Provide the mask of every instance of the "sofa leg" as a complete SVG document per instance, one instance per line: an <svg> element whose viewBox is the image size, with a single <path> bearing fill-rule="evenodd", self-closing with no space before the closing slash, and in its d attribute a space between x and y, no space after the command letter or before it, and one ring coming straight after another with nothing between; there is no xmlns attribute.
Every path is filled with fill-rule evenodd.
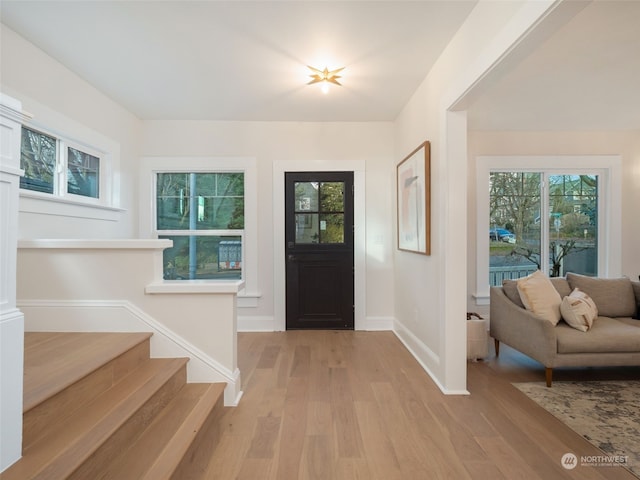
<svg viewBox="0 0 640 480"><path fill-rule="evenodd" d="M499 340L495 339L494 340L494 345L496 356L497 358L499 355L500 344Z"/></svg>
<svg viewBox="0 0 640 480"><path fill-rule="evenodd" d="M552 385L552 377L553 369L551 368L546 367L545 370L546 385L547 387L551 387Z"/></svg>

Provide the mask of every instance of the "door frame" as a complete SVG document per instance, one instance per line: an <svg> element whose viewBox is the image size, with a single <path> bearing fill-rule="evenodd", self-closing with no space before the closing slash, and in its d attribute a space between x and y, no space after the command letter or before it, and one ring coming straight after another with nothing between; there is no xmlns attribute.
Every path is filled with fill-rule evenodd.
<svg viewBox="0 0 640 480"><path fill-rule="evenodd" d="M354 241L354 263L355 267L354 284L354 330L364 330L366 326L366 220L365 209L366 205L365 184L365 160L352 160L350 161L277 161L273 163L273 217L274 237L273 241L274 301L274 318L273 325L275 331L286 331L286 282L285 259L285 184L284 173L290 171L308 172L335 171L352 171L354 175L354 222L355 226Z"/></svg>

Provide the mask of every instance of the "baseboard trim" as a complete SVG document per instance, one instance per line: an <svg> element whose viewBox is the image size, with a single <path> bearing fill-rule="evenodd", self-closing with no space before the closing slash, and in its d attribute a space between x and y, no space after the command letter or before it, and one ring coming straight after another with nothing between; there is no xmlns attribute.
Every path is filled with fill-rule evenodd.
<svg viewBox="0 0 640 480"><path fill-rule="evenodd" d="M237 332L271 332L276 331L274 317L270 316L238 316L237 325Z"/></svg>
<svg viewBox="0 0 640 480"><path fill-rule="evenodd" d="M94 331L117 332L150 331L154 334L151 339L151 356L156 358L185 356L190 358L187 368L188 381L192 383L207 382L227 382L224 397L225 406L235 406L242 395L239 369L233 372L204 352L157 321L148 314L126 300L94 301L74 301L33 300L19 302L20 307L25 313L25 331L67 331L90 332ZM92 315L86 315L87 310ZM59 314L64 311L64 315Z"/></svg>
<svg viewBox="0 0 640 480"><path fill-rule="evenodd" d="M238 316L238 332L271 332L278 331L274 317L270 316ZM394 320L393 317L367 317L365 320L365 331L393 331Z"/></svg>
<svg viewBox="0 0 640 480"><path fill-rule="evenodd" d="M394 327L394 317L366 317L366 331L393 331Z"/></svg>
<svg viewBox="0 0 640 480"><path fill-rule="evenodd" d="M440 357L417 337L399 321L396 319L394 322L394 327L393 332L405 346L407 349L426 372L442 392L447 395L469 395L468 390L452 390L448 389L442 384L440 380L433 372L431 365L436 367L440 365Z"/></svg>

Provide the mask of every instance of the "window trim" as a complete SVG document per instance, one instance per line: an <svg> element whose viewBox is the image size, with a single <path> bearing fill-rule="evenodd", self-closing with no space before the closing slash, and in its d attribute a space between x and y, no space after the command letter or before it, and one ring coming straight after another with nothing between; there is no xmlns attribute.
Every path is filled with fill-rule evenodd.
<svg viewBox="0 0 640 480"><path fill-rule="evenodd" d="M125 209L120 207L120 178L116 174L120 169L120 143L44 105L32 100L23 99L22 105L31 112L28 119L22 121L23 126L55 137L64 139L72 146L80 146L84 149L89 149L87 153L101 152L101 160L100 201L94 198L70 194L64 196L33 191L19 188L19 209L21 213L28 213L107 221L119 221Z"/></svg>
<svg viewBox="0 0 640 480"><path fill-rule="evenodd" d="M622 187L621 166L621 157L617 155L564 155L560 156L477 156L476 165L476 278L474 298L477 305L489 305L489 241L486 233L489 229L489 174L493 171L539 172L545 174L598 174L600 181L599 185L598 226L598 276L603 277L617 277L621 275L621 191Z"/></svg>
<svg viewBox="0 0 640 480"><path fill-rule="evenodd" d="M22 124L23 128L54 138L56 142L56 162L52 193L40 192L20 187L20 194L34 198L46 199L67 200L75 204L86 204L90 206L111 206L111 174L110 163L111 155L106 151L96 146L92 146L42 126L30 122ZM89 154L99 159L99 174L98 197L93 197L78 195L68 192L68 148L71 148Z"/></svg>
<svg viewBox="0 0 640 480"><path fill-rule="evenodd" d="M172 172L192 172L197 173L220 172L243 172L245 185L244 192L245 220L243 237L243 275L244 289L238 296L250 299L239 306L257 306L256 302L251 300L261 297L258 287L258 260L257 253L258 249L257 228L257 166L255 157L142 157L140 164L140 228L139 233L141 238L157 238L158 233L155 226L156 174ZM211 282L220 283L226 280L183 280L180 282L188 285L191 282Z"/></svg>

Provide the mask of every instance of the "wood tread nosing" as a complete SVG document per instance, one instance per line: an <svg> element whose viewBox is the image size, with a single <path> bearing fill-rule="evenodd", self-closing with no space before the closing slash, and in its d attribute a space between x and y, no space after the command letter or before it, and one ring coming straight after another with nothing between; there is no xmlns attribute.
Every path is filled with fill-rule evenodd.
<svg viewBox="0 0 640 480"><path fill-rule="evenodd" d="M141 422L150 422L155 414L164 407L175 393L186 381L186 358L175 359L151 359L83 409L83 413L74 416L65 426L64 431L52 432L39 440L23 452L23 458L3 473L2 480L24 479L70 478L73 472L84 466L90 457L97 455L102 451L108 455L114 447L109 445L105 450L106 443L117 443L117 434L126 424L142 414ZM142 409L148 404L156 412L146 412ZM159 395L165 397L154 403L153 398ZM162 395L165 386L172 390Z"/></svg>
<svg viewBox="0 0 640 480"><path fill-rule="evenodd" d="M74 333L39 332L25 334L25 372L23 458L0 475L0 480L76 480L169 479L200 478L220 438L220 420L224 414L224 383L187 384L186 366L188 358L149 358L151 333Z"/></svg>
<svg viewBox="0 0 640 480"><path fill-rule="evenodd" d="M25 333L26 337L35 336L43 340L36 342L31 342L25 350L24 410L27 411L42 403L122 354L139 344L149 340L152 333L54 333L36 332L38 333ZM67 355L68 351L74 351L74 356Z"/></svg>
<svg viewBox="0 0 640 480"><path fill-rule="evenodd" d="M224 385L212 385L207 390L206 394L195 409L190 414L181 425L176 433L157 457L154 463L142 480L155 480L161 478L172 478L176 471L187 456L187 453L194 443L204 427L209 426L207 419L211 417L214 410L222 411L223 399Z"/></svg>
<svg viewBox="0 0 640 480"><path fill-rule="evenodd" d="M51 430L60 428L64 424L87 404L95 400L95 397L101 395L110 389L123 378L149 359L150 345L148 341L142 341L117 357L109 361L102 366L46 400L24 412L23 419L23 448L27 448L40 438L47 435Z"/></svg>
<svg viewBox="0 0 640 480"><path fill-rule="evenodd" d="M225 384L187 384L181 390L130 448L118 458L113 460L98 479L120 479L129 476L138 479L148 478L153 479L170 478L194 443L201 430L206 427L208 421L216 410L222 411L222 403ZM154 452L153 456L148 454Z"/></svg>

